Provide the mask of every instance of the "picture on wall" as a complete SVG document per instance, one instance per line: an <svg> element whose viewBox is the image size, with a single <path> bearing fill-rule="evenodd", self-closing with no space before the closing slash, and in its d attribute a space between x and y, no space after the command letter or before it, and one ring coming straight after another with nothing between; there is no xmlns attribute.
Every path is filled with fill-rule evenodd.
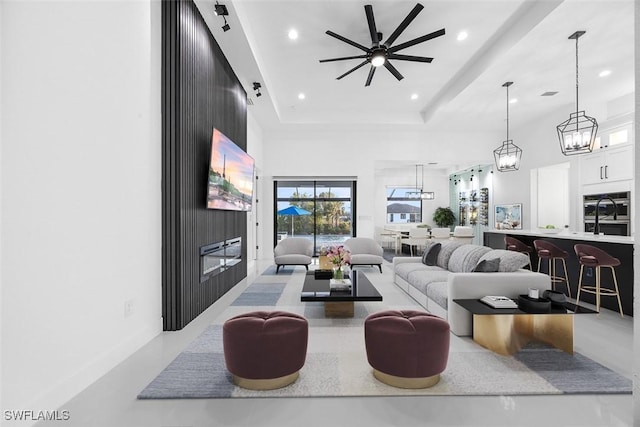
<svg viewBox="0 0 640 427"><path fill-rule="evenodd" d="M504 204L504 205L495 205L495 229L500 229L511 230L522 229L522 204Z"/></svg>

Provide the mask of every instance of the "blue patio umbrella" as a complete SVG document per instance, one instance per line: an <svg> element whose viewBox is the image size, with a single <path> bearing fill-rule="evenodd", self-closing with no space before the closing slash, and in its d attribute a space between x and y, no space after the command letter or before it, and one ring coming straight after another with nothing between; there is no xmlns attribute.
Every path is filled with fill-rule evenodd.
<svg viewBox="0 0 640 427"><path fill-rule="evenodd" d="M286 208L282 209L278 211L277 212L278 215L289 215L292 217L291 220L291 232L292 236L294 235L293 218L295 216L311 215L311 212L297 206L291 205Z"/></svg>

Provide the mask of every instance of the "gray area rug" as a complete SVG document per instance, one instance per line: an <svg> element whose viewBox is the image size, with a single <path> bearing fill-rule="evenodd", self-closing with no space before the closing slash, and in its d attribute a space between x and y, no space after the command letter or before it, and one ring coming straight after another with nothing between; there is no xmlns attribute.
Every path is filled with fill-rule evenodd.
<svg viewBox="0 0 640 427"><path fill-rule="evenodd" d="M631 394L632 381L578 353L570 355L554 348L539 344L529 345L512 357L501 356L478 346L469 338L460 338L452 335L451 349L447 369L442 373L440 382L432 388L420 390L408 390L391 387L376 380L367 361L364 343L363 322L368 314L385 309L420 309L390 282L390 274L381 275L374 270L362 269L383 295L384 302L356 303L355 317L351 319L326 319L322 303L300 303L300 292L306 271L299 267L288 274L275 274L275 269L269 268L250 285L224 312L139 394L138 399L266 397L385 396L416 395L543 395L566 394ZM308 319L310 328L307 358L298 380L285 388L269 391L253 391L235 387L225 366L222 342L222 323L233 316L255 310L271 310L275 309L289 311L303 315Z"/></svg>

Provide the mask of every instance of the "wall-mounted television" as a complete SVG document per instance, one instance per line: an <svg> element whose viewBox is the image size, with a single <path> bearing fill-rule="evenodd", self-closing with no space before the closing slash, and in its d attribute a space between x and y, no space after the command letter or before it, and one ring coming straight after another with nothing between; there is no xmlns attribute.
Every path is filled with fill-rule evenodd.
<svg viewBox="0 0 640 427"><path fill-rule="evenodd" d="M207 208L212 209L243 211L250 211L252 206L254 171L254 159L245 152L230 139L214 127L212 136L210 164L208 176Z"/></svg>

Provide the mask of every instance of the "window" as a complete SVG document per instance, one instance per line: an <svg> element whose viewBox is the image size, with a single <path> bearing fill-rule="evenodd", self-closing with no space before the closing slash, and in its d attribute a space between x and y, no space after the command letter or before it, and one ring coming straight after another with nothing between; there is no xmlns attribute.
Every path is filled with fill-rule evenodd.
<svg viewBox="0 0 640 427"><path fill-rule="evenodd" d="M290 236L305 237L312 240L317 254L321 247L343 243L347 239L355 235L355 181L274 181L275 200L274 213L275 223L274 228L275 232L274 243Z"/></svg>
<svg viewBox="0 0 640 427"><path fill-rule="evenodd" d="M414 187L387 187L387 223L420 223L422 220L422 203L419 195L421 191Z"/></svg>

